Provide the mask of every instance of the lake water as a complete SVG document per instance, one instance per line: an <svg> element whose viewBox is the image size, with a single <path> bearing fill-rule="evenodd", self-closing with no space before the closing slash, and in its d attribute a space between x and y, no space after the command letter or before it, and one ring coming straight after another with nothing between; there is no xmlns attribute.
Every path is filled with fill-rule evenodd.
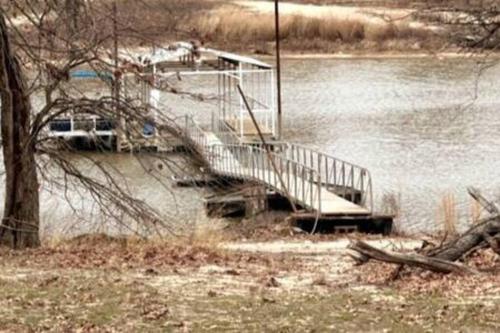
<svg viewBox="0 0 500 333"><path fill-rule="evenodd" d="M400 212L398 227L407 232L431 231L441 228L443 197L452 197L462 226L466 226L471 216L471 203L466 190L468 186L474 186L482 190L489 198L496 199L500 196L500 109L500 66L471 59L453 59L422 58L418 59L317 59L285 60L283 64L284 138L320 149L337 157L368 168L372 174L376 207L383 210L382 197L387 194L397 199ZM172 189L170 179L171 174L182 174L182 170L170 171L165 167L160 172L156 162L144 157L139 160L128 154L95 155L120 171L133 193L166 215L174 223L183 224L208 222L202 207L203 191L193 189ZM73 194L73 207L64 202L64 193L45 182L42 186L42 215L45 233L77 233L87 230L90 225L105 225L86 193L79 195ZM176 99L184 99L189 110L206 119L214 104L212 100L199 104L178 96L165 98L165 103L181 115L185 110L177 108ZM155 170L165 181L161 184L148 175L148 170ZM205 88L196 91L206 93Z"/></svg>
<svg viewBox="0 0 500 333"><path fill-rule="evenodd" d="M500 194L500 119L500 68L495 61L480 61L472 59L454 59L420 58L422 59L338 60L291 60L284 63L284 108L286 123L285 135L287 139L307 144L367 168L371 171L376 199L380 210L382 196L387 193L398 198L401 214L398 222L401 229L412 232L433 230L441 227L443 218L442 209L444 196L455 202L459 221L463 228L471 217L471 202L466 191L468 186L475 186L491 199L496 199Z"/></svg>

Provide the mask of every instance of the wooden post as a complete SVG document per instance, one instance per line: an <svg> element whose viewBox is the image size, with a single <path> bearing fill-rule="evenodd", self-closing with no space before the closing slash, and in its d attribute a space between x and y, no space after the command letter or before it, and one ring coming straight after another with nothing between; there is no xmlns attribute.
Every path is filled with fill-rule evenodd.
<svg viewBox="0 0 500 333"><path fill-rule="evenodd" d="M253 186L246 189L243 196L245 201L245 218L251 218L266 210L267 208L267 195L266 186Z"/></svg>

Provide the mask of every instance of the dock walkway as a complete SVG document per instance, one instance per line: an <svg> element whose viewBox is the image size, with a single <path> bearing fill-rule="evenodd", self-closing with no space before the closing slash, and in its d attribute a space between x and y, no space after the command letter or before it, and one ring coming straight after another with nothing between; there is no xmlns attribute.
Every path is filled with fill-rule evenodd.
<svg viewBox="0 0 500 333"><path fill-rule="evenodd" d="M191 119L186 130L189 137L205 159L214 174L257 182L266 186L289 198L309 213L318 213L322 216L367 216L372 213L371 182L370 176L367 170L310 149L287 143L280 143L273 147L273 151L269 154L262 146L246 144L226 144L213 132L204 130Z"/></svg>

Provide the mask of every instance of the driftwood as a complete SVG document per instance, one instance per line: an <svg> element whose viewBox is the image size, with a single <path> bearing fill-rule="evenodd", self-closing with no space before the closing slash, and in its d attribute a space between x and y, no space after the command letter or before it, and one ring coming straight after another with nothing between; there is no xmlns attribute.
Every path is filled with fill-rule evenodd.
<svg viewBox="0 0 500 333"><path fill-rule="evenodd" d="M356 241L350 245L350 256L354 258L360 265L372 259L400 265L400 267L405 265L418 267L436 272L445 273L450 273L454 272L472 274L478 272L456 261L481 248L490 248L500 255L500 210L491 202L484 198L478 190L470 187L467 192L488 212L495 215L481 221L473 226L463 234L450 241L439 246L426 251L422 254L418 253L400 253L389 251L380 250L362 241Z"/></svg>
<svg viewBox="0 0 500 333"><path fill-rule="evenodd" d="M491 214L498 215L500 215L500 210L497 208L495 204L488 200L481 194L479 190L473 187L469 187L467 190L470 196L477 202L487 211Z"/></svg>
<svg viewBox="0 0 500 333"><path fill-rule="evenodd" d="M488 235L494 238L500 231L500 216L494 216L496 217L489 218L473 226L465 233L438 248L432 250L427 253L430 256L446 260L455 261L463 257L463 256L482 244L482 243L487 241L484 235Z"/></svg>
<svg viewBox="0 0 500 333"><path fill-rule="evenodd" d="M463 273L470 274L477 273L476 271L462 264L451 261L426 256L415 253L400 253L378 249L362 241L356 241L350 245L350 249L361 255L365 258L396 264L414 266L440 273Z"/></svg>
<svg viewBox="0 0 500 333"><path fill-rule="evenodd" d="M493 237L490 235L485 233L484 235L483 233L483 237L488 244L491 249L496 253L500 255L500 235L498 234L494 237Z"/></svg>

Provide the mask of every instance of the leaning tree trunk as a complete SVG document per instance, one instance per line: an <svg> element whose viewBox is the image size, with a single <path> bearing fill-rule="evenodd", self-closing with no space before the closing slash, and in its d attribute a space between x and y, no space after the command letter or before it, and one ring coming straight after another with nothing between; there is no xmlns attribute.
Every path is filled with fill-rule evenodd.
<svg viewBox="0 0 500 333"><path fill-rule="evenodd" d="M0 11L0 81L1 103L1 122L3 157L5 169L5 197L3 218L0 228L0 243L15 248L34 247L39 245L39 203L38 182L36 170L34 141L30 135L30 122L31 106L20 67L12 51L3 14Z"/></svg>

